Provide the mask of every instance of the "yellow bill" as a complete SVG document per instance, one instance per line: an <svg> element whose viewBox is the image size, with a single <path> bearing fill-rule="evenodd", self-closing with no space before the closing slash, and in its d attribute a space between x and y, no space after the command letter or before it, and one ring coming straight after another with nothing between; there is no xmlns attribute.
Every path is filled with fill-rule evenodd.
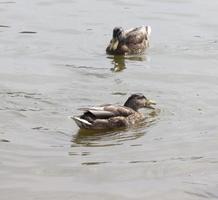
<svg viewBox="0 0 218 200"><path fill-rule="evenodd" d="M116 50L119 44L119 41L113 38L111 41L110 48L110 50Z"/></svg>

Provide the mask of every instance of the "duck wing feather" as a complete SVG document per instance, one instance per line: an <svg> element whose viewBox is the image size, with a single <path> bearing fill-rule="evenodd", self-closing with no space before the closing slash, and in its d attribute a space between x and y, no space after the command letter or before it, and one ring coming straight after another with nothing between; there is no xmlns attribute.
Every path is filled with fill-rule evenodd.
<svg viewBox="0 0 218 200"><path fill-rule="evenodd" d="M140 27L128 30L125 33L126 39L126 43L129 44L131 43L136 44L142 43L143 41L148 39L147 32L145 26L141 26L143 27Z"/></svg>
<svg viewBox="0 0 218 200"><path fill-rule="evenodd" d="M92 122L97 119L108 119L114 117L118 117L118 116L122 117L126 117L134 113L135 111L130 108L124 106L120 106L108 105L109 106L99 107L95 107L85 111L81 117L81 118L86 120L90 122Z"/></svg>
<svg viewBox="0 0 218 200"><path fill-rule="evenodd" d="M104 110L107 111L111 112L115 115L113 116L121 116L126 117L134 113L135 111L132 109L128 107L122 106L117 106L112 105L104 107Z"/></svg>

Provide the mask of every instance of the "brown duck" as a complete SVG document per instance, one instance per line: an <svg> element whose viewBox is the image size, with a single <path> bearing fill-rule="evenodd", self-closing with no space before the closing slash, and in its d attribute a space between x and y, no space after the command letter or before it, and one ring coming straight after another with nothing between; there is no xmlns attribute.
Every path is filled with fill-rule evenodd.
<svg viewBox="0 0 218 200"><path fill-rule="evenodd" d="M133 28L129 30L124 31L122 27L116 27L113 29L113 33L112 38L109 44L106 49L106 53L113 55L122 55L139 54L143 53L148 46L149 48L149 38L151 31L151 27L149 26L140 26L142 27Z"/></svg>
<svg viewBox="0 0 218 200"><path fill-rule="evenodd" d="M132 125L134 125L145 119L144 115L138 111L141 108L148 108L155 109L151 106L155 104L155 102L147 99L143 94L139 93L138 94L134 94L129 97L125 103L124 106L114 105L107 105L99 107L95 107L88 109L86 109L84 113L80 116L71 117L81 129L98 129L96 130L105 129L111 129L124 127L128 127Z"/></svg>

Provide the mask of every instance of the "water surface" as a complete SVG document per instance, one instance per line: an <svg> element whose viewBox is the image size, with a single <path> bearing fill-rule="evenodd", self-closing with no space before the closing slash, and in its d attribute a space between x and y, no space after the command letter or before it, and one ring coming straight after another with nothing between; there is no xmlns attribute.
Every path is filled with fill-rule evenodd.
<svg viewBox="0 0 218 200"><path fill-rule="evenodd" d="M93 0L89 1L81 0L32 0L6 1L0 0L0 55L1 59L0 76L0 200L58 199L94 200L111 199L161 199L218 199L218 193L218 153L217 149L218 143L218 108L217 104L218 94L218 34L217 13L218 3L214 1L180 0L163 1L159 0L134 1L126 0ZM136 92L141 92L157 102L157 107L162 111L148 125L134 129L122 130L102 134L81 132L75 124L68 119L69 115L81 113L77 108L106 103L123 103L129 95ZM110 38L113 27L119 25L127 28L148 23L152 28L151 47L144 55L124 58L107 56L104 50Z"/></svg>

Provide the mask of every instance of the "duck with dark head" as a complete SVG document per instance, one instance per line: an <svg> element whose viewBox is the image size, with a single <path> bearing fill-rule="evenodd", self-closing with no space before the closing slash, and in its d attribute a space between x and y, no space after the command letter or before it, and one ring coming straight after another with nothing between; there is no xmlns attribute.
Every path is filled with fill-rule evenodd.
<svg viewBox="0 0 218 200"><path fill-rule="evenodd" d="M134 28L124 31L125 30L121 27L116 27L113 29L113 33L112 38L109 44L106 49L106 53L113 55L122 55L139 54L143 53L148 46L149 48L149 38L151 31L151 27L149 26L142 26L140 27Z"/></svg>
<svg viewBox="0 0 218 200"><path fill-rule="evenodd" d="M139 109L144 108L154 109L152 105L153 105L157 104L155 102L146 98L143 94L139 93L130 96L127 100L123 106L117 105L109 105L97 107L93 107L89 109L86 109L84 113L80 116L71 117L81 129L96 129L98 130L103 129L112 129L116 128L129 127L138 123L144 120L145 116L141 113L140 114Z"/></svg>

